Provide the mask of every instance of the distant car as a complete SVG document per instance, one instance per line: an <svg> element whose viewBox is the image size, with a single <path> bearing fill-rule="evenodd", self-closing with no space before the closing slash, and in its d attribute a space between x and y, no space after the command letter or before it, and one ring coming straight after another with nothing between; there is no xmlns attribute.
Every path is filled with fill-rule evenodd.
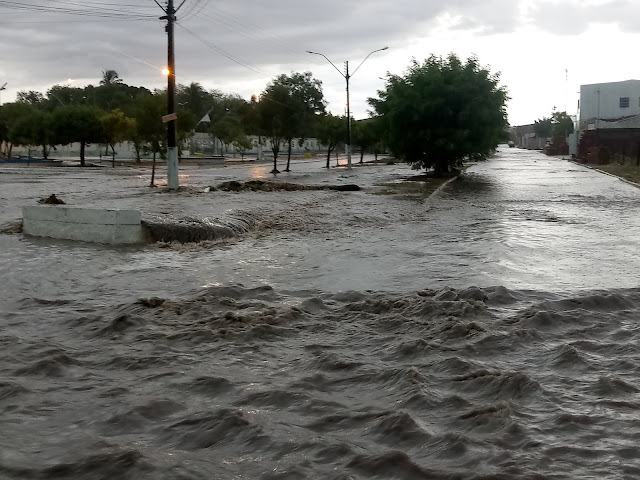
<svg viewBox="0 0 640 480"><path fill-rule="evenodd" d="M510 148L514 148L515 147L515 143L513 141L509 141L508 144L508 145Z"/></svg>

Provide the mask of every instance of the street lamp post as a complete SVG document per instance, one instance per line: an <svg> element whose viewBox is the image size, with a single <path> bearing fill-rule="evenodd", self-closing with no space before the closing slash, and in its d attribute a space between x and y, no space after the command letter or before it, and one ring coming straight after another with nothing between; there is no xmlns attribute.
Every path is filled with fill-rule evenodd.
<svg viewBox="0 0 640 480"><path fill-rule="evenodd" d="M351 132L350 100L349 83L350 79L370 56L374 53L387 50L387 46L373 51L368 54L351 74L349 72L349 62L345 61L345 73L341 72L330 59L323 54L318 52L308 51L306 53L318 55L323 57L345 78L346 82L347 108L347 168L352 169Z"/></svg>
<svg viewBox="0 0 640 480"><path fill-rule="evenodd" d="M7 83L5 82L0 88L0 92L6 89L6 87ZM0 104L1 106L1 102L0 100Z"/></svg>

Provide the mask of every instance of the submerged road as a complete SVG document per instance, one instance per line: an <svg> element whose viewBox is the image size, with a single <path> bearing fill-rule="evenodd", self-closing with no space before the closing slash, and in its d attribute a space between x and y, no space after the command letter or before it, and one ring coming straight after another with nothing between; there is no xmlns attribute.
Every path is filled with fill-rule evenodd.
<svg viewBox="0 0 640 480"><path fill-rule="evenodd" d="M294 163L294 172L279 178L309 184L357 183L365 188L359 192L311 191L256 193L203 192L205 187L232 179L269 178L268 165L182 170L184 190L176 195L148 189L146 174L138 170L0 168L0 222L15 220L22 206L53 193L73 205L138 208L148 217L209 219L238 227L238 237L219 242L121 248L0 234L0 478L9 480L180 479L460 479L640 479L640 419L640 329L639 190L612 177L535 152L503 149L496 157L476 165L430 199L375 194L381 184L395 182L415 173L400 164L322 171L318 162Z"/></svg>
<svg viewBox="0 0 640 480"><path fill-rule="evenodd" d="M494 159L476 165L428 201L373 194L377 184L400 180L415 173L403 165L324 171L318 162L294 163L294 172L278 178L307 184L356 183L366 188L361 192L199 193L207 186L231 179L271 178L268 165L236 166L220 169L183 169L186 192L176 196L152 191L145 186L147 179L134 171L112 174L110 170L50 169L46 172L34 169L0 170L4 222L20 216L20 205L35 203L36 199L54 193L74 205L138 208L147 216L208 218L255 227L253 231L219 247L194 245L159 249L154 246L124 249L7 235L0 236L1 283L5 291L4 299L19 298L33 289L51 297L72 295L121 301L122 295L178 295L206 285L241 283L247 286L267 284L285 288L314 288L333 291L370 289L395 291L448 285L454 287L503 285L510 288L560 291L637 286L640 266L636 240L640 237L640 190L613 177L562 160L527 151L504 148Z"/></svg>

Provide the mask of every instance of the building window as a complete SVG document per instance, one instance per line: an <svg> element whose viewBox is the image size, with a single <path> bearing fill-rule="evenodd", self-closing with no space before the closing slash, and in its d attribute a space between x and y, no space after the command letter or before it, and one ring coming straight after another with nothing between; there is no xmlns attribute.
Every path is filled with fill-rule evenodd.
<svg viewBox="0 0 640 480"><path fill-rule="evenodd" d="M630 101L629 97L620 97L619 102L620 109L621 108L629 108L630 102L628 101Z"/></svg>

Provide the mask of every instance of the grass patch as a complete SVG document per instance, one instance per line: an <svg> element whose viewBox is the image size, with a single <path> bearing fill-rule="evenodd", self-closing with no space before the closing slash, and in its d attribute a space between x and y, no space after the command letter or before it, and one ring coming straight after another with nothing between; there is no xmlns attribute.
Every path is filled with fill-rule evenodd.
<svg viewBox="0 0 640 480"><path fill-rule="evenodd" d="M432 172L423 173L418 175L410 176L399 182L395 182L375 184L382 189L372 193L376 195L394 195L401 196L408 199L425 199L432 195L438 188L451 179L456 177L469 167L467 166L462 166L457 173L451 173L445 176L435 177Z"/></svg>
<svg viewBox="0 0 640 480"><path fill-rule="evenodd" d="M615 163L603 165L589 165L594 168L598 169L632 182L640 184L640 167L633 165L623 165Z"/></svg>

